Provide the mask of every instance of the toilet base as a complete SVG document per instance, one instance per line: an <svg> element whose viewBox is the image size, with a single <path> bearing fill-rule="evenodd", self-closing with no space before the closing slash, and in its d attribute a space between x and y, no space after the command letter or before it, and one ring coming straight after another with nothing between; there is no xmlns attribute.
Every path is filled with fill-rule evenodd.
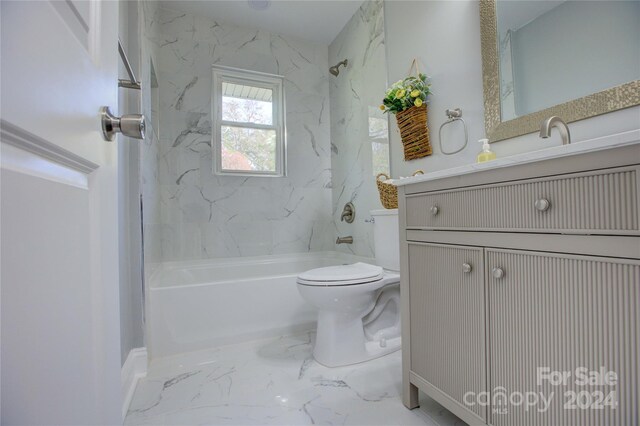
<svg viewBox="0 0 640 426"><path fill-rule="evenodd" d="M384 347L381 347L381 342L375 341L366 342L363 351L357 354L351 354L351 356L342 356L338 357L329 355L323 351L316 351L314 347L313 355L314 359L319 363L327 367L338 367L356 364L372 360L395 352L401 349L401 337L397 337L392 339L386 340Z"/></svg>
<svg viewBox="0 0 640 426"><path fill-rule="evenodd" d="M399 314L399 289L397 285L392 285L370 299L369 308L359 312L340 312L324 310L319 311L317 332L313 355L316 361L323 365L330 367L344 366L363 362L384 356L400 349L401 345ZM385 317L385 312L390 312L395 321L389 321L389 317Z"/></svg>

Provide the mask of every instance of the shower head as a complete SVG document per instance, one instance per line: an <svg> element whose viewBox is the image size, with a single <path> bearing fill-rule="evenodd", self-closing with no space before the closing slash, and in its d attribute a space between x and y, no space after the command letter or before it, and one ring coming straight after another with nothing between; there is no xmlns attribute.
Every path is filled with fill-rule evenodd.
<svg viewBox="0 0 640 426"><path fill-rule="evenodd" d="M339 75L339 69L340 65L342 65L346 68L348 61L347 59L346 59L331 67L330 66L329 71L332 75L337 76Z"/></svg>

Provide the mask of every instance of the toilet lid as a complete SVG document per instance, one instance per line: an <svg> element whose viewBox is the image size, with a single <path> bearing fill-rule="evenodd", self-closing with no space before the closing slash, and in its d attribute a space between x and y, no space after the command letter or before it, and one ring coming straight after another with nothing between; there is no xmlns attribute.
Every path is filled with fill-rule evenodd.
<svg viewBox="0 0 640 426"><path fill-rule="evenodd" d="M304 272L298 276L298 283L308 285L336 286L339 285L350 285L368 283L382 279L384 271L382 267L372 265L365 263L359 262L354 264L333 266L314 269Z"/></svg>

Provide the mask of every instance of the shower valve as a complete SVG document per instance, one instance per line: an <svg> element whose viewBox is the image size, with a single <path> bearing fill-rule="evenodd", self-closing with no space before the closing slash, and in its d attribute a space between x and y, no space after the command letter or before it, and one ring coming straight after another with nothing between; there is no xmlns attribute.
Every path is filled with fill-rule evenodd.
<svg viewBox="0 0 640 426"><path fill-rule="evenodd" d="M344 205L343 211L341 215L341 221L345 221L348 223L353 223L356 214L355 207L352 202L349 202Z"/></svg>

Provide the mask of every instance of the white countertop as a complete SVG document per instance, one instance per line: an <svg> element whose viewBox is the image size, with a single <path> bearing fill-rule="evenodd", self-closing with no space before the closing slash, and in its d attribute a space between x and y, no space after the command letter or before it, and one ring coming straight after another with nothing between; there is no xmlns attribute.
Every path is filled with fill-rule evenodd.
<svg viewBox="0 0 640 426"><path fill-rule="evenodd" d="M616 147L640 143L640 129L630 131L598 138L573 143L569 145L561 146L523 153L494 160L483 163L475 163L448 169L425 173L426 174L406 178L392 180L395 185L400 186L439 179L447 177L462 175L484 170L494 169L535 162L544 160L609 149Z"/></svg>

